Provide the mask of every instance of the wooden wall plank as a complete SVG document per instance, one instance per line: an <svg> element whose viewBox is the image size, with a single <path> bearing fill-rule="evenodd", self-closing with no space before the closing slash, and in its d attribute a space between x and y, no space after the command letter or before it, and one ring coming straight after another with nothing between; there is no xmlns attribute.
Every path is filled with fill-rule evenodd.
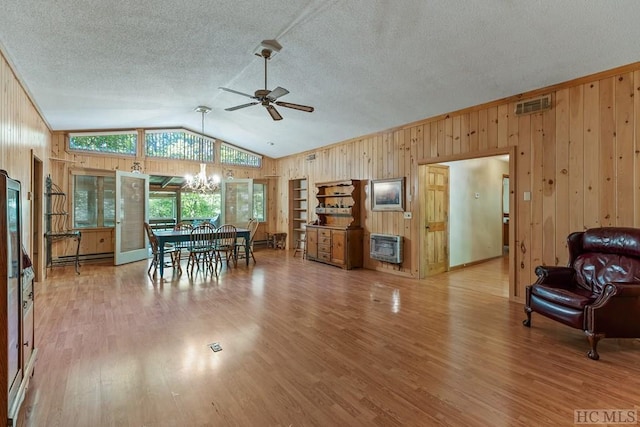
<svg viewBox="0 0 640 427"><path fill-rule="evenodd" d="M542 142L542 190L542 202L543 206L542 219L542 263L545 265L558 265L559 261L556 251L557 211L557 193L558 179L556 163L557 158L556 129L556 111L548 110L542 114L543 123Z"/></svg>
<svg viewBox="0 0 640 427"><path fill-rule="evenodd" d="M634 203L633 199L634 189L634 161L635 157L634 148L634 105L633 100L634 92L632 72L617 76L615 86L615 99L616 167L616 215L615 226L632 226L634 222Z"/></svg>
<svg viewBox="0 0 640 427"><path fill-rule="evenodd" d="M634 137L635 152L634 162L635 168L635 175L633 196L634 202L634 227L640 228L640 171L637 169L640 164L640 141L639 143L640 135L640 71L634 71L634 83L633 85L636 89L634 99L634 113L635 139Z"/></svg>
<svg viewBox="0 0 640 427"><path fill-rule="evenodd" d="M543 139L544 125L542 113L531 114L531 137L532 175L540 178L532 180L531 217L531 264L533 267L544 263L542 254L543 248L543 223L544 219L543 200L544 157L543 146Z"/></svg>
<svg viewBox="0 0 640 427"><path fill-rule="evenodd" d="M569 182L570 189L569 226L571 231L580 231L584 229L584 193L583 189L584 175L584 167L583 126L583 86L578 86L570 89L569 94Z"/></svg>
<svg viewBox="0 0 640 427"><path fill-rule="evenodd" d="M600 143L599 90L599 82L596 81L589 84L584 84L584 121L583 132L584 152L590 154L584 156L583 192L584 192L584 227L589 228L600 227L600 210L598 209L600 196L600 155Z"/></svg>
<svg viewBox="0 0 640 427"><path fill-rule="evenodd" d="M613 226L615 223L616 192L615 183L615 125L614 102L614 77L603 79L599 82L600 95L599 97L600 105L600 194L600 200L599 207L601 226Z"/></svg>
<svg viewBox="0 0 640 427"><path fill-rule="evenodd" d="M488 148L498 148L498 106L493 106L488 108L487 109L487 140Z"/></svg>
<svg viewBox="0 0 640 427"><path fill-rule="evenodd" d="M470 123L469 112L461 115L460 133L461 139L461 147L460 151L463 155L470 151Z"/></svg>
<svg viewBox="0 0 640 427"><path fill-rule="evenodd" d="M452 150L452 154L461 154L461 116L456 116L452 118L452 143L453 145Z"/></svg>
<svg viewBox="0 0 640 427"><path fill-rule="evenodd" d="M487 109L482 109L478 111L478 151L486 151L489 147L488 137L487 133L488 123L488 113Z"/></svg>
<svg viewBox="0 0 640 427"><path fill-rule="evenodd" d="M534 179L532 175L532 155L531 140L532 128L530 115L519 116L519 139L516 162L517 175L516 186L517 190L516 197L518 200L518 211L513 214L516 221L516 263L516 268L518 280L518 285L516 289L522 289L527 285L532 283L533 271L535 267L532 263L531 259L532 245L532 205L531 201L532 193L532 180ZM530 196L528 201L526 195ZM523 295L521 291L519 295Z"/></svg>
<svg viewBox="0 0 640 427"><path fill-rule="evenodd" d="M504 147L508 146L508 132L509 112L509 108L508 104L502 104L497 107L497 147Z"/></svg>
<svg viewBox="0 0 640 427"><path fill-rule="evenodd" d="M469 122L470 148L470 152L476 152L480 151L479 142L479 111L474 111L469 113Z"/></svg>
<svg viewBox="0 0 640 427"><path fill-rule="evenodd" d="M568 260L567 242L566 240L571 231L569 218L570 206L569 161L569 89L564 89L557 92L555 98L555 120L556 124L555 131L555 158L556 201L555 208L556 212L555 233L555 239L556 265L566 265Z"/></svg>

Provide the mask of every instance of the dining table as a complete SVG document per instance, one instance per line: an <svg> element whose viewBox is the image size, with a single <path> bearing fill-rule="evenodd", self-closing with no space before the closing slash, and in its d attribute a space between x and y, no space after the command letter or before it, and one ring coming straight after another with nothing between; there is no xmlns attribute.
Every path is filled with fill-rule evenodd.
<svg viewBox="0 0 640 427"><path fill-rule="evenodd" d="M154 232L158 240L160 255L160 259L163 260L164 256L165 244L168 243L187 242L191 240L192 230L160 230ZM245 252L246 265L249 266L250 248L248 244L250 237L250 233L249 229L243 228L237 228L236 233L238 238L244 238L245 244L244 246ZM160 273L160 277L163 277L164 264L162 261L159 266Z"/></svg>

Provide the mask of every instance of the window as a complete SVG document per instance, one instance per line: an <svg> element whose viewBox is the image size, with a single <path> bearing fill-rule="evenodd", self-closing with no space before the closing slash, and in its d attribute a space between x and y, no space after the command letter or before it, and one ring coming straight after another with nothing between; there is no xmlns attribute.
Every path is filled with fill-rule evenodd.
<svg viewBox="0 0 640 427"><path fill-rule="evenodd" d="M73 228L115 227L115 176L110 176L73 175Z"/></svg>
<svg viewBox="0 0 640 427"><path fill-rule="evenodd" d="M181 192L181 220L206 219L212 220L218 218L221 212L221 197L220 192L209 193L185 192Z"/></svg>
<svg viewBox="0 0 640 427"><path fill-rule="evenodd" d="M253 187L253 218L261 222L266 222L267 214L267 184L257 183L254 182Z"/></svg>
<svg viewBox="0 0 640 427"><path fill-rule="evenodd" d="M175 192L150 191L149 196L149 219L164 219L177 218L177 196Z"/></svg>
<svg viewBox="0 0 640 427"><path fill-rule="evenodd" d="M156 130L145 132L145 156L154 157L187 160L192 160L202 162L213 162L215 159L215 140L208 137L183 130Z"/></svg>
<svg viewBox="0 0 640 427"><path fill-rule="evenodd" d="M260 168L262 165L262 156L257 155L226 144L221 144L220 151L220 161L222 164L243 166L255 167Z"/></svg>
<svg viewBox="0 0 640 427"><path fill-rule="evenodd" d="M69 146L70 150L86 151L91 152L110 153L135 156L137 149L137 134L134 130L129 132L120 132L116 133L112 132L80 133L71 133L69 136Z"/></svg>

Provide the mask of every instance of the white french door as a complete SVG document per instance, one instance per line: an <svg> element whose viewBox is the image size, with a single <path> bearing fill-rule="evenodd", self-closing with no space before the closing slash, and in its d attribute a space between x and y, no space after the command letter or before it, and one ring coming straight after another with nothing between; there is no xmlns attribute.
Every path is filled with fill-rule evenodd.
<svg viewBox="0 0 640 427"><path fill-rule="evenodd" d="M115 251L114 260L115 266L148 258L148 251L144 223L148 221L149 176L138 173L123 172L116 170L115 221Z"/></svg>
<svg viewBox="0 0 640 427"><path fill-rule="evenodd" d="M224 214L223 219L224 223L236 225L238 227L245 227L252 215L253 203L253 180L249 179L236 179L223 182L223 198Z"/></svg>

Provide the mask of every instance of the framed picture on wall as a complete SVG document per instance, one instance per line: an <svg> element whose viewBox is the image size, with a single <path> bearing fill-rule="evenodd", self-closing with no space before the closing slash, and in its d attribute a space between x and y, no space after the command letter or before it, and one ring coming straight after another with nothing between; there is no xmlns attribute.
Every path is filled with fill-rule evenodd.
<svg viewBox="0 0 640 427"><path fill-rule="evenodd" d="M371 180L371 189L372 211L404 211L404 201L405 197L404 193L405 181L405 177L397 178L377 180Z"/></svg>

